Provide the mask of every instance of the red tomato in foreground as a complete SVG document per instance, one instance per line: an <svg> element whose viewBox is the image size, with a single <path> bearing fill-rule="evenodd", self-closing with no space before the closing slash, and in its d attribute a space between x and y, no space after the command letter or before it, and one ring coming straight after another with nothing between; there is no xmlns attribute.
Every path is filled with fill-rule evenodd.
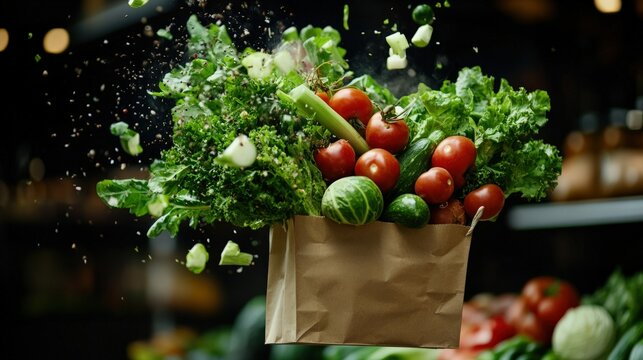
<svg viewBox="0 0 643 360"><path fill-rule="evenodd" d="M321 91L316 92L316 94L319 98L321 98L325 103L329 104L330 99L329 95L325 92Z"/></svg>
<svg viewBox="0 0 643 360"><path fill-rule="evenodd" d="M356 154L354 150L347 140L342 139L330 144L325 148L317 149L314 153L314 158L317 166L322 173L324 179L330 182L346 176L352 175L353 173L356 160Z"/></svg>
<svg viewBox="0 0 643 360"><path fill-rule="evenodd" d="M421 174L415 182L415 193L430 204L437 204L445 202L450 198L454 191L454 183L452 177L446 169L439 167L433 167Z"/></svg>
<svg viewBox="0 0 643 360"><path fill-rule="evenodd" d="M552 277L537 277L528 281L522 291L522 295L531 311L535 313L540 320L552 327L554 327L567 311L571 308L578 306L580 303L580 297L576 289L568 282Z"/></svg>
<svg viewBox="0 0 643 360"><path fill-rule="evenodd" d="M366 141L370 148L382 148L394 154L404 149L409 141L409 129L405 121L400 119L388 121L383 117L381 112L376 112L370 119L367 124L365 133Z"/></svg>
<svg viewBox="0 0 643 360"><path fill-rule="evenodd" d="M447 202L443 203L431 208L430 212L431 216L430 221L431 224L456 224L465 225L467 218L465 212L464 207L460 201L456 199L452 199Z"/></svg>
<svg viewBox="0 0 643 360"><path fill-rule="evenodd" d="M399 163L395 157L389 152L383 149L379 149L375 148L366 152L359 157L355 165L355 175L365 176L371 179L380 189L384 193L385 193L394 187L400 175L400 168Z"/></svg>
<svg viewBox="0 0 643 360"><path fill-rule="evenodd" d="M467 170L474 164L477 152L473 141L466 137L462 136L449 136L440 142L432 154L431 165L445 168L450 173L454 180L455 184L455 188L460 188L465 184L464 176Z"/></svg>
<svg viewBox="0 0 643 360"><path fill-rule="evenodd" d="M473 218L480 206L484 206L484 210L480 220L488 220L498 215L504 206L505 197L501 188L494 184L486 184L472 191L464 197L464 207L466 212L469 217Z"/></svg>
<svg viewBox="0 0 643 360"><path fill-rule="evenodd" d="M347 121L353 118L357 118L365 125L367 125L372 114L373 110L372 102L364 92L356 88L350 87L339 89L330 99L328 104L340 115Z"/></svg>

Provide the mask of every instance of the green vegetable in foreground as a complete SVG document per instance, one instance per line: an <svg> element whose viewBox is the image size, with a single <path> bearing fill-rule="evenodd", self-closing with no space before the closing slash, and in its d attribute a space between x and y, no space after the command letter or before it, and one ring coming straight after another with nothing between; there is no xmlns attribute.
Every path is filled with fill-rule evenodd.
<svg viewBox="0 0 643 360"><path fill-rule="evenodd" d="M428 224L430 213L429 208L425 201L420 197L414 194L402 194L393 200L386 208L383 214L384 220L392 222L413 228L418 228Z"/></svg>
<svg viewBox="0 0 643 360"><path fill-rule="evenodd" d="M534 138L547 122L546 114L550 107L549 97L546 92L540 90L529 92L525 88L514 89L503 78L496 91L494 78L483 74L479 67L461 69L455 82L445 81L440 90L433 90L422 84L418 86L418 91L401 98L399 104L407 110L405 119L410 130L412 142L429 136L431 132L438 130L450 135L462 135L474 140L477 151L475 170L465 174L466 184L461 193L465 194L485 184L492 183L501 187L506 196L516 193L529 200L538 200L546 197L547 191L553 188L561 171L562 159L557 148Z"/></svg>
<svg viewBox="0 0 643 360"><path fill-rule="evenodd" d="M613 343L615 334L614 322L609 314L604 308L594 305L583 305L569 310L568 310L555 327L553 334L552 344L554 352L563 360L591 360L598 359L605 356L610 349Z"/></svg>
<svg viewBox="0 0 643 360"><path fill-rule="evenodd" d="M406 172L424 170L420 155L428 152L445 135L464 135L474 140L479 151L474 171L467 172L465 193L487 183L498 184L507 196L516 192L528 199L540 199L553 187L560 172L561 159L555 147L533 138L547 121L550 100L545 92L511 88L504 79L495 89L494 79L476 67L462 69L455 83L446 81L439 90L420 84L416 92L398 99L385 87L368 74L354 78L344 57L346 52L340 45L341 34L332 27L288 28L274 52L236 49L225 27L215 24L205 27L192 15L186 25L189 36L186 63L175 67L163 77L157 90L149 92L152 96L175 100L171 115L173 145L149 166L149 179L102 180L96 186L99 197L108 207L128 209L136 216L150 215L155 220L146 235L153 238L166 231L174 237L184 223L194 227L221 221L237 226L257 229L281 222L295 215L324 215L340 223L363 224L377 220L385 207L381 192L363 179L353 179L328 187L314 161L313 151L329 144L333 135L347 140L358 154L369 150L368 144L355 129L314 93L319 89L335 89L348 85L362 89L377 107L400 105L410 132L409 152L399 155L403 173L393 195L409 192L414 179ZM139 134L120 121L110 128L128 153L135 155L142 151ZM409 45L405 37L398 32L386 38L398 56L403 56Z"/></svg>
<svg viewBox="0 0 643 360"><path fill-rule="evenodd" d="M607 358L607 360L622 360L630 358L630 354L636 345L639 340L643 339L643 321L635 324L631 327L623 334L614 347Z"/></svg>
<svg viewBox="0 0 643 360"><path fill-rule="evenodd" d="M360 225L366 224L377 220L383 211L384 203L383 197L381 192L377 185L370 179L364 176L348 176L335 181L328 187L322 199L322 214L334 221L341 224Z"/></svg>
<svg viewBox="0 0 643 360"><path fill-rule="evenodd" d="M327 186L313 160L312 152L317 146L329 143L330 132L316 121L302 117L293 103L278 98L277 91L289 91L304 81L294 70L286 75L276 68L264 79L252 79L241 63L241 56L233 46L225 27L216 25L205 28L194 15L188 21L187 28L190 35L187 53L197 55L184 65L178 66L165 75L154 96L176 99L176 104L172 110L173 146L162 152L161 159L150 166L150 180L104 180L97 185L98 194L105 204L111 207L130 209L136 216L151 215L157 219L147 234L153 238L165 230L175 235L183 222L195 227L202 223L224 221L238 226L256 229L284 220L296 214L321 215L321 199ZM317 61L327 61L332 57L341 57L341 52L336 44L339 40L334 29L311 28L308 48L316 53ZM239 134L245 134L256 151L256 156L243 156L235 161L226 150ZM321 74L330 81L337 81L344 73L344 67L334 65L319 69Z"/></svg>
<svg viewBox="0 0 643 360"><path fill-rule="evenodd" d="M643 320L643 271L627 277L621 270L616 270L610 276L604 286L599 289L592 295L586 296L582 299L582 304L590 304L599 305L605 308L611 315L614 319L616 327L617 337L619 337L636 323Z"/></svg>

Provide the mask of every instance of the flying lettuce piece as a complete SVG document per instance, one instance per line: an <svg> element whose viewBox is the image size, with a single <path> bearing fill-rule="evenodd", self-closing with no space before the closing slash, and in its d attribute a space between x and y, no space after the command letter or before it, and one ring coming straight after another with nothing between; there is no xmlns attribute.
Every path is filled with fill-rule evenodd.
<svg viewBox="0 0 643 360"><path fill-rule="evenodd" d="M241 252L239 245L232 241L228 241L221 254L219 265L228 265L247 266L251 264L253 260L253 255L248 253Z"/></svg>
<svg viewBox="0 0 643 360"><path fill-rule="evenodd" d="M196 274L200 273L204 270L207 263L209 259L209 254L203 244L197 243L190 249L186 257L186 267L191 271Z"/></svg>

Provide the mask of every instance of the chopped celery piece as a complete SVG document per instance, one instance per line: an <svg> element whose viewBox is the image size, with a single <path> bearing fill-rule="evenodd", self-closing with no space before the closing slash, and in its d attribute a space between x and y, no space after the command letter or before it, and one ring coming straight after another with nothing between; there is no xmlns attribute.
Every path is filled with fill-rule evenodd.
<svg viewBox="0 0 643 360"><path fill-rule="evenodd" d="M291 26L284 31L282 37L283 41L289 42L290 41L295 41L299 39L299 36L297 28L293 26Z"/></svg>
<svg viewBox="0 0 643 360"><path fill-rule="evenodd" d="M349 21L349 5L347 4L345 4L343 10L343 26L345 30L349 30L348 19Z"/></svg>
<svg viewBox="0 0 643 360"><path fill-rule="evenodd" d="M283 50L276 53L273 58L273 62L277 69L283 73L286 74L295 69L296 67L296 63L289 52L285 50Z"/></svg>
<svg viewBox="0 0 643 360"><path fill-rule="evenodd" d="M168 40L173 40L173 35L166 29L162 28L157 30L157 36L164 38Z"/></svg>
<svg viewBox="0 0 643 360"><path fill-rule="evenodd" d="M130 129L127 123L121 121L121 122L114 123L110 126L110 130L113 135L119 136L122 149L127 153L131 155L136 156L140 154L143 150L140 144L140 135L135 131Z"/></svg>
<svg viewBox="0 0 643 360"><path fill-rule="evenodd" d="M189 250L186 259L186 267L191 271L196 274L201 273L205 268L206 264L209 259L209 254L203 244L197 243Z"/></svg>
<svg viewBox="0 0 643 360"><path fill-rule="evenodd" d="M429 44L432 35L433 29L430 25L426 24L419 27L416 32L412 38L411 42L417 47L425 47Z"/></svg>
<svg viewBox="0 0 643 360"><path fill-rule="evenodd" d="M397 70L406 68L408 64L407 58L405 57L406 56L402 57L398 55L395 54L391 55L387 58L387 69L390 70Z"/></svg>
<svg viewBox="0 0 643 360"><path fill-rule="evenodd" d="M248 74L251 78L260 80L266 78L271 74L273 67L272 59L271 55L263 52L254 52L243 58L241 62L243 66L248 70Z"/></svg>
<svg viewBox="0 0 643 360"><path fill-rule="evenodd" d="M228 241L221 254L219 265L230 265L247 266L251 264L254 256L248 253L241 252L239 245L232 241Z"/></svg>
<svg viewBox="0 0 643 360"><path fill-rule="evenodd" d="M409 48L409 44L407 40L405 35L398 32L396 32L387 36L386 39L387 42L393 51L396 55L403 56L407 48Z"/></svg>
<svg viewBox="0 0 643 360"><path fill-rule="evenodd" d="M149 214L155 217L159 217L163 215L163 211L168 207L169 203L169 198L166 194L161 194L157 196L151 201L147 205Z"/></svg>
<svg viewBox="0 0 643 360"><path fill-rule="evenodd" d="M246 135L242 134L237 136L229 146L215 159L219 164L242 168L248 167L252 165L256 159L257 155L257 151L255 146Z"/></svg>

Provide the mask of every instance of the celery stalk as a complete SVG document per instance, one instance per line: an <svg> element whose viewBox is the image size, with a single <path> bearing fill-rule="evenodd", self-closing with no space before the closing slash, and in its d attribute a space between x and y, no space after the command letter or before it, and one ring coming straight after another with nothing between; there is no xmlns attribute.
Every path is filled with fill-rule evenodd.
<svg viewBox="0 0 643 360"><path fill-rule="evenodd" d="M301 112L309 116L318 121L335 135L340 138L347 140L359 155L369 150L368 144L353 127L327 104L306 86L302 84L296 87L290 91L289 96Z"/></svg>

